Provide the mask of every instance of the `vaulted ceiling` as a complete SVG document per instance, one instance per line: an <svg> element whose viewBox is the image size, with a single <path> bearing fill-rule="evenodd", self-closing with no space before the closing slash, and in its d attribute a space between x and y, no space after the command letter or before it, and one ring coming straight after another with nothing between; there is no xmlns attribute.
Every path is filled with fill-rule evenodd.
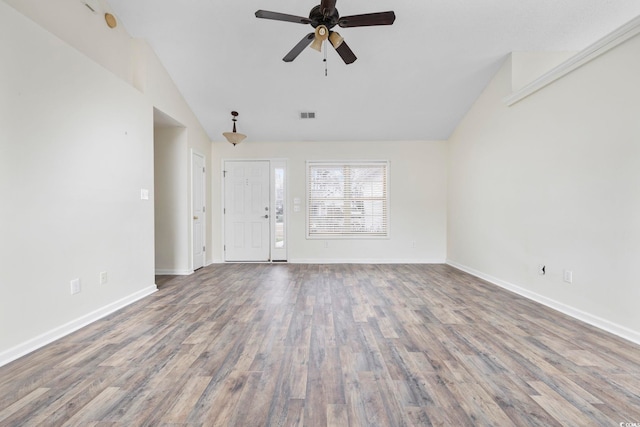
<svg viewBox="0 0 640 427"><path fill-rule="evenodd" d="M311 26L256 18L254 13L260 9L306 17L319 0L108 0L115 14L133 37L147 39L213 141L223 139L221 133L231 129L231 110L238 110L238 131L248 134L248 141L409 140L447 139L511 51L579 51L640 14L639 0L338 0L336 6L341 16L393 10L397 21L391 26L336 28L359 59L347 66L330 46L325 71L324 54L308 48L291 64L281 60L304 35L313 30ZM300 119L299 114L306 111L316 112L316 119Z"/></svg>

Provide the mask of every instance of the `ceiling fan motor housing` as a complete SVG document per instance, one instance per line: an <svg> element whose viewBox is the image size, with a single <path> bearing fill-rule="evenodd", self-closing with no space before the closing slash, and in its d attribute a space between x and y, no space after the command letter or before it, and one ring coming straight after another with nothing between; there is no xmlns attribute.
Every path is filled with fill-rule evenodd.
<svg viewBox="0 0 640 427"><path fill-rule="evenodd" d="M310 24L315 28L321 25L325 25L329 30L339 23L339 15L338 11L335 7L330 15L326 16L322 13L320 4L311 9L309 14Z"/></svg>

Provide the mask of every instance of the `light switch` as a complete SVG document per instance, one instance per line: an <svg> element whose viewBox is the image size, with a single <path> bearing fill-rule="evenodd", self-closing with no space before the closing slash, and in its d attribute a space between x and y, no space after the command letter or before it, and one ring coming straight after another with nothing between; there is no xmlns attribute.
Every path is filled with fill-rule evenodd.
<svg viewBox="0 0 640 427"><path fill-rule="evenodd" d="M563 278L565 282L571 284L572 282L572 271L564 270L563 274Z"/></svg>
<svg viewBox="0 0 640 427"><path fill-rule="evenodd" d="M81 290L80 279L78 278L71 280L70 285L70 290L72 295L79 293Z"/></svg>
<svg viewBox="0 0 640 427"><path fill-rule="evenodd" d="M148 200L149 198L149 190L147 189L141 189L140 194L141 201L142 200Z"/></svg>

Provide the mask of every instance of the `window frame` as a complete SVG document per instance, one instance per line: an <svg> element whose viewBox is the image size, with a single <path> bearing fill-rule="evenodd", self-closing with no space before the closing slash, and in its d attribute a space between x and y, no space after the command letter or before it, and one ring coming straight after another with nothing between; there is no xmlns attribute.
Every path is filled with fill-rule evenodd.
<svg viewBox="0 0 640 427"><path fill-rule="evenodd" d="M375 239L379 240L390 239L390 162L387 160L370 160L360 161L352 160L314 161L308 160L306 163L306 186L305 190L306 196L306 211L305 215L306 235L306 239L313 240L366 240ZM311 196L310 188L312 176L311 172L313 167L323 167L323 166L336 168L336 166L349 167L363 167L371 166L384 168L384 177L385 181L383 185L384 196L378 199L383 201L383 210L386 221L384 225L384 234L378 233L370 234L364 233L360 234L356 233L337 233L333 234L311 233L311 207L314 200ZM353 201L358 199L345 197L337 200Z"/></svg>

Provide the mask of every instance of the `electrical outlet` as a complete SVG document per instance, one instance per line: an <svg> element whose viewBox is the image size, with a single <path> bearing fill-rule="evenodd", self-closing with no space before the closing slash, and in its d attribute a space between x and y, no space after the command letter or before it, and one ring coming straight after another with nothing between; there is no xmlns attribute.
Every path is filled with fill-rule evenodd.
<svg viewBox="0 0 640 427"><path fill-rule="evenodd" d="M80 279L78 278L79 279L74 279L70 281L70 286L71 294L73 295L79 293L81 290Z"/></svg>
<svg viewBox="0 0 640 427"><path fill-rule="evenodd" d="M108 280L108 276L106 271L102 271L104 272L100 272L99 277L99 284L106 284Z"/></svg>
<svg viewBox="0 0 640 427"><path fill-rule="evenodd" d="M572 282L572 271L564 270L563 273L563 278L564 282L571 284Z"/></svg>

